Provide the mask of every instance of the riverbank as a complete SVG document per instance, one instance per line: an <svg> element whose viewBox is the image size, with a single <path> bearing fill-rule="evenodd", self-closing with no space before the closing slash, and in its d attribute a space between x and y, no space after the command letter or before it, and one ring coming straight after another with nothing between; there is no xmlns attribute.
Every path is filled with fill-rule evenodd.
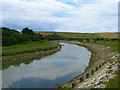
<svg viewBox="0 0 120 90"><path fill-rule="evenodd" d="M2 64L2 69L7 68L12 65L18 66L19 64L23 63L28 64L34 60L35 59L40 59L41 57L49 55L55 53L55 52L60 50L60 46L59 43L53 42L48 42L46 43L40 44L38 43L21 45L6 47L3 48Z"/></svg>
<svg viewBox="0 0 120 90"><path fill-rule="evenodd" d="M70 43L86 47L87 48L92 52L91 58L89 64L89 66L85 69L84 73L81 74L70 81L58 87L59 88L105 88L107 83L111 77L116 75L115 73L118 69L118 53L117 51L115 52L112 51L112 48L101 45L99 45L91 43L87 43L73 42L68 41L65 43ZM107 77L106 79L104 78ZM99 77L101 78L98 78Z"/></svg>

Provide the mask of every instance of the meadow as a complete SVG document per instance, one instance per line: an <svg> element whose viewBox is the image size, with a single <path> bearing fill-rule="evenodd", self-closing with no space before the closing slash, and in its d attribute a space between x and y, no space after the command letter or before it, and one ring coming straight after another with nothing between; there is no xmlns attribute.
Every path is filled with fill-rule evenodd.
<svg viewBox="0 0 120 90"><path fill-rule="evenodd" d="M67 39L71 38L74 39L89 39L102 38L106 38L111 39L118 38L118 33L80 33L66 32L33 32L38 34L39 33L40 33L45 36L49 35L53 35L55 33L58 35ZM119 33L119 35L120 35L120 34Z"/></svg>

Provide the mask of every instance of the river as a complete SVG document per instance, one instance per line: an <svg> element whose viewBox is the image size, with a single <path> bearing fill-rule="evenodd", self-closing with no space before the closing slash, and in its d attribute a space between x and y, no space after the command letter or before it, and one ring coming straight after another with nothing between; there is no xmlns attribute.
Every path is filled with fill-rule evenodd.
<svg viewBox="0 0 120 90"><path fill-rule="evenodd" d="M23 63L18 66L10 66L9 68L2 70L2 87L5 88L54 88L64 83L69 81L76 76L83 72L84 72L85 68L88 66L91 55L91 52L87 49L83 47L71 44L64 43L60 43L62 46L61 50L53 54L42 58L38 60L32 60L34 61L28 64L23 64Z"/></svg>

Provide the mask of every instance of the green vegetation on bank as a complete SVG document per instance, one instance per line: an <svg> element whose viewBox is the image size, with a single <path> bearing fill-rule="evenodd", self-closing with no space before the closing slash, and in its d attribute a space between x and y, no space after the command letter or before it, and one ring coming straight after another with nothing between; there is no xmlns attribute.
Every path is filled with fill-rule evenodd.
<svg viewBox="0 0 120 90"><path fill-rule="evenodd" d="M120 51L118 45L119 45L119 41L115 39L116 40L96 40L96 42L92 40L88 42L86 41L88 43L95 43L99 45L104 45L108 47L111 47L112 49L112 51ZM119 88L120 90L120 85L119 87L120 81L119 77L120 75L120 69L115 73L117 74L112 80L111 78L107 84L106 88Z"/></svg>
<svg viewBox="0 0 120 90"><path fill-rule="evenodd" d="M8 46L4 46L2 49L2 56L6 56L19 54L28 53L39 51L44 51L49 50L55 48L59 46L59 43L52 42L48 42L46 41L45 43L45 40L42 44L40 41L36 41L32 42L28 42L25 44L14 45Z"/></svg>
<svg viewBox="0 0 120 90"><path fill-rule="evenodd" d="M118 80L120 75L120 70L119 70L115 73L117 74L112 80L111 78L107 84L106 88L119 88L119 90L120 90L120 86L119 85L120 83L119 82L120 80Z"/></svg>
<svg viewBox="0 0 120 90"><path fill-rule="evenodd" d="M28 28L24 28L21 33L16 30L11 29L3 27L1 28L0 29L1 31L2 29L2 57L3 55L2 60L2 69L7 68L11 65L18 65L22 63L26 63L27 64L31 62L35 59L38 59L44 56L50 55L51 54L59 50L60 50L60 46L58 42L53 42L47 41L50 39L45 39L44 36L39 33L37 33L37 34L33 32L33 31Z"/></svg>
<svg viewBox="0 0 120 90"><path fill-rule="evenodd" d="M110 41L97 41L95 42L91 41L92 43L96 43L96 44L108 46L114 49L112 50L114 51L118 51L119 50L118 45L118 40L113 40L115 41L108 40Z"/></svg>
<svg viewBox="0 0 120 90"><path fill-rule="evenodd" d="M3 47L3 54L6 56L3 56L2 61L2 69L7 68L12 65L17 66L21 64L22 63L28 64L32 62L32 61L36 59L37 60L39 60L41 57L49 55L55 53L55 52L60 50L60 46L59 43L55 42L45 42L45 41L42 43L38 42L40 41L36 41L34 42L26 42L26 44L15 45L7 46Z"/></svg>
<svg viewBox="0 0 120 90"><path fill-rule="evenodd" d="M120 74L120 69L115 73L117 74L112 80L111 78L107 84L106 88L119 88L120 90L119 82L120 82L119 78ZM112 50L114 51L120 51L118 47L119 44L117 43L119 43L118 40L116 41L98 41L96 44L102 45L109 46L114 49Z"/></svg>

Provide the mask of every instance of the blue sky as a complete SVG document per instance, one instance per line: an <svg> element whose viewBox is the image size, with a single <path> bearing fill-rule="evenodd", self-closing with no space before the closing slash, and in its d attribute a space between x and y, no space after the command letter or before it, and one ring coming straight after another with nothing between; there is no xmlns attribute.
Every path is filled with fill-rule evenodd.
<svg viewBox="0 0 120 90"><path fill-rule="evenodd" d="M21 30L26 27L36 31L42 30L43 31L50 31L69 32L78 32L82 33L89 32L117 32L118 30L118 1L120 0L2 0L2 12L1 10L2 16L2 26L12 28L19 30Z"/></svg>

